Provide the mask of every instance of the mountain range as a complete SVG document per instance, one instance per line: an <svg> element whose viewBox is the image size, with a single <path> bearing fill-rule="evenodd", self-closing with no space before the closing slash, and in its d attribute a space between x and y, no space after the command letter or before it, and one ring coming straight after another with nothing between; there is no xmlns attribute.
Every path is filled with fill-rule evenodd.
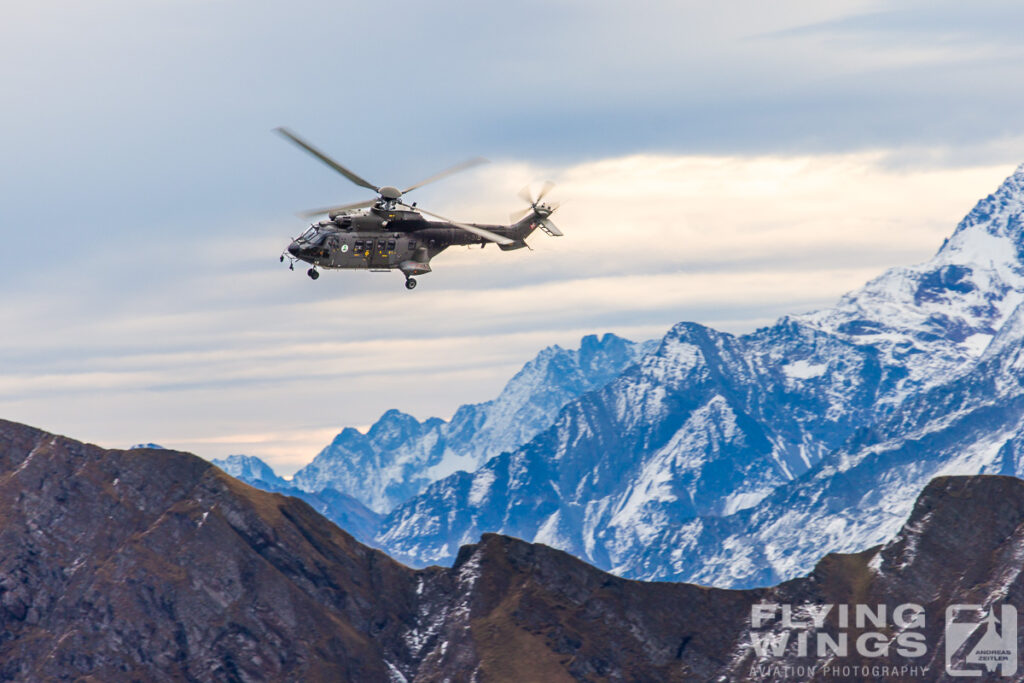
<svg viewBox="0 0 1024 683"><path fill-rule="evenodd" d="M1018 472L1016 435L1021 433L1019 352L1021 331L1019 307L1024 297L1024 211L1024 170L1021 166L994 194L978 203L933 258L919 266L893 269L824 311L783 318L774 325L737 337L688 322L675 326L654 350L611 382L567 404L553 425L522 447L491 460L473 474L459 474L435 484L388 515L376 542L396 557L412 563L447 562L458 546L489 530L559 547L601 567L631 578L685 580L721 586L761 586L808 571L822 551L853 551L872 546L893 533L928 480L941 473Z"/></svg>
<svg viewBox="0 0 1024 683"><path fill-rule="evenodd" d="M564 404L588 391L603 386L643 354L647 347L607 333L602 338L592 335L584 337L578 350L567 350L555 345L542 351L508 382L499 396L489 402L460 406L449 422L435 417L422 422L396 410L388 411L364 434L350 427L344 430L306 466L294 475L292 486L313 493L328 488L344 492L378 513L385 513L423 490L428 484L458 471L474 471L491 457L524 444L553 421Z"/></svg>
<svg viewBox="0 0 1024 683"><path fill-rule="evenodd" d="M809 575L771 588L729 590L674 583L630 581L598 570L560 550L491 533L459 550L452 568L411 569L359 543L299 499L252 488L196 456L165 449L109 450L0 420L0 677L4 680L324 680L401 682L455 680L548 681L646 681L777 680L778 667L868 667L853 679L896 680L912 666L921 681L953 680L944 668L944 612L950 604L976 605L978 610L1024 606L1020 558L1024 553L1024 482L1011 476L938 477L921 492L905 525L888 543L854 554L824 556ZM793 605L798 619L811 606L864 605L883 612L882 626L845 624L837 608L809 632L860 644L842 655L801 654L795 642L774 648L789 626L775 614L777 605ZM970 657L984 630L976 626L953 659L953 667L978 669ZM800 680L851 680L817 668ZM921 610L911 624L896 621L900 605ZM872 654L890 640L920 646Z"/></svg>
<svg viewBox="0 0 1024 683"><path fill-rule="evenodd" d="M515 377L497 401L461 409L449 424L388 413L366 436L348 429L291 483L310 490L353 490L355 482L381 475L366 503L383 515L375 535L362 539L415 566L453 562L460 547L491 531L557 547L626 578L692 581L726 587L767 585L809 571L823 551L854 552L878 544L896 532L929 479L945 474L1022 473L1021 439L1024 417L1019 354L1024 330L1024 164L992 194L976 204L933 258L919 265L893 269L842 298L834 308L783 318L773 325L739 337L692 323L680 323L654 344L587 338L578 353L549 348ZM554 386L553 399L537 412L535 394ZM583 352L612 343L614 353ZM570 359L562 363L543 363L546 354Z"/></svg>

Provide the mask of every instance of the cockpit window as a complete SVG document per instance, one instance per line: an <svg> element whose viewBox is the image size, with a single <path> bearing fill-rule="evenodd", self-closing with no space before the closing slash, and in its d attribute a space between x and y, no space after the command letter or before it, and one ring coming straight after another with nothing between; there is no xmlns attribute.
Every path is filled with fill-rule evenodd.
<svg viewBox="0 0 1024 683"><path fill-rule="evenodd" d="M302 234L300 238L309 242L312 242L314 237L317 235L317 230L315 226L311 226Z"/></svg>

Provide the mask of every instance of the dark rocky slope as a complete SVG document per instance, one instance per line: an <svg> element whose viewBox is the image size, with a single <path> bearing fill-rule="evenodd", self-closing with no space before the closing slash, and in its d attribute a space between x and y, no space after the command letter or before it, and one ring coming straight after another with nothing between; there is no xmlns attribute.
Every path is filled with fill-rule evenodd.
<svg viewBox="0 0 1024 683"><path fill-rule="evenodd" d="M360 544L300 500L253 489L195 456L171 451L110 451L0 420L0 680L295 681L695 681L768 679L751 668L759 662L750 647L750 608L756 602L900 604L913 601L926 609L926 653L917 658L843 658L846 665L880 664L930 667L922 680L943 679L942 620L948 603L1024 605L1021 572L1024 549L1024 482L1007 476L937 478L921 495L907 524L889 544L854 555L828 555L809 576L767 589L732 591L683 584L634 582L606 574L558 550L492 534L461 550L453 568L410 569ZM788 653L767 663L816 663ZM823 629L835 636L838 626L828 622Z"/></svg>
<svg viewBox="0 0 1024 683"><path fill-rule="evenodd" d="M411 573L379 552L365 548L299 500L261 492L230 477L196 456L170 451L109 451L7 422L0 422L0 679L32 681L89 678L96 681L143 680L388 680L388 660L409 667L400 637L416 608Z"/></svg>

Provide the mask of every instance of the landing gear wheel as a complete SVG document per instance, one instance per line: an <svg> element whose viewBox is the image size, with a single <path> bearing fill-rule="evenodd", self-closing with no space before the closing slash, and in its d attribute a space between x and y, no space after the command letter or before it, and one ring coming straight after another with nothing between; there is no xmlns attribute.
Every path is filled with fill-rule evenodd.
<svg viewBox="0 0 1024 683"><path fill-rule="evenodd" d="M417 285L417 281L412 277L406 279L405 285L407 289L411 290L415 289Z"/></svg>
<svg viewBox="0 0 1024 683"><path fill-rule="evenodd" d="M319 272L313 268L311 268L307 271L307 275L313 280L315 280L319 278Z"/></svg>

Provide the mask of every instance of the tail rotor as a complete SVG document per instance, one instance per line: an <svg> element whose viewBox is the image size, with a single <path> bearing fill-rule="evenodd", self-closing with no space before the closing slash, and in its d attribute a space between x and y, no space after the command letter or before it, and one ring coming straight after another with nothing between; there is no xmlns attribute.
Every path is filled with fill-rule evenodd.
<svg viewBox="0 0 1024 683"><path fill-rule="evenodd" d="M556 186L550 181L546 181L535 200L528 185L518 192L518 196L528 203L529 207L513 214L511 218L512 222L516 223L532 213L537 217L537 227L552 236L562 236L563 234L548 217L560 207L559 203L542 203L543 198Z"/></svg>

